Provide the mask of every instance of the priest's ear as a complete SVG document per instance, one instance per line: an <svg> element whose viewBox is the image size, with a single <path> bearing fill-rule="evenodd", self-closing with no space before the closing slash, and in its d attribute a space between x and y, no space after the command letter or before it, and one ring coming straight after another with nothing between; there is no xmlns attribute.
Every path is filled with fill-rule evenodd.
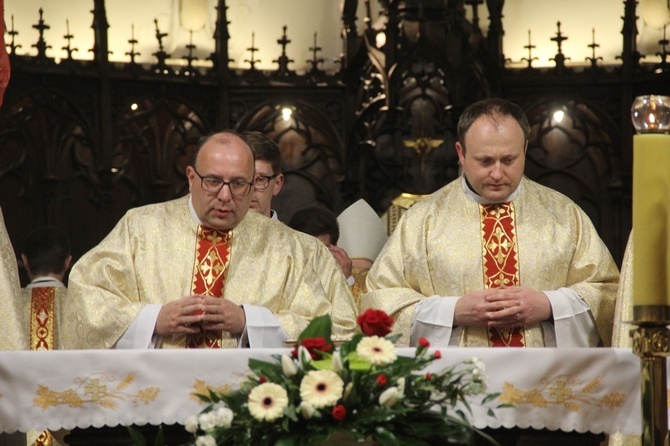
<svg viewBox="0 0 670 446"><path fill-rule="evenodd" d="M275 182L273 192L273 196L277 196L281 190L283 186L285 178L284 177L283 173L279 173L275 179Z"/></svg>

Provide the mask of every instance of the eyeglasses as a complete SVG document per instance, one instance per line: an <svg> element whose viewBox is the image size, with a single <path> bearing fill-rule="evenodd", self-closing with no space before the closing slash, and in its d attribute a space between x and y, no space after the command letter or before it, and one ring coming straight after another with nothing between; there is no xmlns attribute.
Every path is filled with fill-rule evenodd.
<svg viewBox="0 0 670 446"><path fill-rule="evenodd" d="M254 183L238 179L227 182L217 177L211 176L201 176L193 166L194 172L200 177L202 189L207 192L218 194L226 184L228 186L232 196L246 196L249 194Z"/></svg>
<svg viewBox="0 0 670 446"><path fill-rule="evenodd" d="M258 176L255 181L254 185L254 189L257 191L262 191L267 189L271 180L277 177L280 174L274 174L270 176Z"/></svg>

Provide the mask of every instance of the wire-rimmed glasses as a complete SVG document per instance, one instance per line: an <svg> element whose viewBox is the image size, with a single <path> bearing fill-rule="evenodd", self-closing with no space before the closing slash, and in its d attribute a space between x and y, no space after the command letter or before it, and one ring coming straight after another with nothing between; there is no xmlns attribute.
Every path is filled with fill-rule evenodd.
<svg viewBox="0 0 670 446"><path fill-rule="evenodd" d="M228 185L231 195L236 196L245 196L249 194L254 183L252 182L247 182L241 179L235 179L227 182L217 177L211 176L203 176L193 167L194 172L200 177L202 189L207 192L218 194L225 185Z"/></svg>

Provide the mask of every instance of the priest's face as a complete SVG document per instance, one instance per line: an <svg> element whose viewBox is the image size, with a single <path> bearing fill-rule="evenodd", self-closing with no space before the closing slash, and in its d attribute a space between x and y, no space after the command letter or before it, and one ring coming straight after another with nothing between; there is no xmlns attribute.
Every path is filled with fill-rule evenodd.
<svg viewBox="0 0 670 446"><path fill-rule="evenodd" d="M522 129L514 118L507 116L497 116L493 117L484 115L475 120L465 135L463 143L457 141L456 146L463 173L474 191L481 196L494 203L502 202L516 190L523 176L527 144Z"/></svg>
<svg viewBox="0 0 670 446"><path fill-rule="evenodd" d="M253 155L247 144L239 137L231 133L224 133L213 135L199 150L194 165L187 167L187 175L194 209L202 224L212 229L225 230L231 229L238 225L248 212L251 201L254 176L254 164Z"/></svg>

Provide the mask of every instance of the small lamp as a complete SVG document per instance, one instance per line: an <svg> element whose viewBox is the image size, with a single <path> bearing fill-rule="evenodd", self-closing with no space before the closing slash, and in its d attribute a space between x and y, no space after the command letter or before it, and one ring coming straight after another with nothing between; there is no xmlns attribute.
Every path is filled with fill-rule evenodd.
<svg viewBox="0 0 670 446"><path fill-rule="evenodd" d="M631 108L631 116L634 127L638 133L670 133L670 97L666 96L652 95L640 96L635 99Z"/></svg>

